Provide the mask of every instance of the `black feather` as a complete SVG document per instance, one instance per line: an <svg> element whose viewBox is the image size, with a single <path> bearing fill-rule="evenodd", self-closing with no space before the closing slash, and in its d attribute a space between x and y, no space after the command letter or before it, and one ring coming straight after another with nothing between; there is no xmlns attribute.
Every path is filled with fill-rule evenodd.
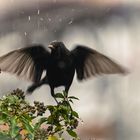
<svg viewBox="0 0 140 140"><path fill-rule="evenodd" d="M126 71L124 68L106 56L96 51L85 46L77 46L71 51L68 50L62 42L52 42L51 52L49 52L41 45L36 45L16 50L13 51L5 55L0 57L0 67L1 71L5 71L7 72L14 73L18 76L24 76L25 78L34 82L32 86L28 88L28 92L32 92L38 87L44 84L49 84L51 91L52 96L54 96L54 88L62 85L63 86L65 87L65 91L68 92L70 87L72 83L75 72L76 70L77 75L77 79L80 80L86 79L93 76L104 74L113 74L120 73L124 74ZM45 78L41 79L44 69L46 72Z"/></svg>

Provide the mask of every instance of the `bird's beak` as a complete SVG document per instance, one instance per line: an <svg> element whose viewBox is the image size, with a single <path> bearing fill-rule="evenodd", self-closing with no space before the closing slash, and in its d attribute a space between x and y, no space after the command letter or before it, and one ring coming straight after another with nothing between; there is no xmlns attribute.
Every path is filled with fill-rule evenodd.
<svg viewBox="0 0 140 140"><path fill-rule="evenodd" d="M54 49L54 46L53 45L49 45L48 48L52 49L50 50Z"/></svg>
<svg viewBox="0 0 140 140"><path fill-rule="evenodd" d="M48 49L49 48L51 52L55 49L53 45L49 44L51 45L48 45Z"/></svg>

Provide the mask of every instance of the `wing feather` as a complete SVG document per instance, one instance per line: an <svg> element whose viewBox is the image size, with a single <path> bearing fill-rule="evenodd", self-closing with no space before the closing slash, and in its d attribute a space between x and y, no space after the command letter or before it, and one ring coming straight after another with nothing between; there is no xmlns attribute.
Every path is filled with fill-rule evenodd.
<svg viewBox="0 0 140 140"><path fill-rule="evenodd" d="M76 69L77 77L80 80L86 79L92 76L94 76L104 74L115 74L119 73L122 74L126 73L126 70L121 66L106 56L94 50L84 46L77 46L76 48L71 51L71 53L74 57L75 58L74 60Z"/></svg>
<svg viewBox="0 0 140 140"><path fill-rule="evenodd" d="M43 71L46 67L47 61L49 61L50 52L46 51L44 47L40 45L34 45L36 46L32 46L16 50L15 50L4 55L0 57L0 67L1 71L5 71L7 72L16 74L17 76L24 77L28 80L35 82L39 81L41 78L42 73Z"/></svg>

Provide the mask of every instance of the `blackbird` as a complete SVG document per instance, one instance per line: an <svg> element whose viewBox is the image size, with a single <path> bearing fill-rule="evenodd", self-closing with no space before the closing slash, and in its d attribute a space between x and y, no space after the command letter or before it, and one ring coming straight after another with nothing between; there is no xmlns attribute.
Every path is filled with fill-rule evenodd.
<svg viewBox="0 0 140 140"><path fill-rule="evenodd" d="M15 50L4 55L0 57L0 67L1 71L9 72L21 77L26 77L24 78L33 82L33 83L27 90L28 92L32 92L37 88L44 84L48 84L50 87L52 96L55 97L54 90L55 87L63 86L65 87L65 91L67 94L72 83L75 72L77 75L77 79L80 81L92 77L90 76L95 76L105 74L116 74L118 73L123 74L127 71L124 68L106 56L100 53L95 50L82 45L78 45L72 50L71 51L67 49L63 42L54 41L53 40L48 47L51 51L50 51L46 49L41 45L34 45L27 47ZM42 78L43 71L45 71L45 76Z"/></svg>

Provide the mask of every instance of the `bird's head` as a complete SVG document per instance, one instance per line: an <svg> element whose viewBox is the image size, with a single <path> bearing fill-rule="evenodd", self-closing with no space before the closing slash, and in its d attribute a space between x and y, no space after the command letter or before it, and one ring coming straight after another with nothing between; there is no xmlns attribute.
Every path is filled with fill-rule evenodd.
<svg viewBox="0 0 140 140"><path fill-rule="evenodd" d="M65 46L63 42L56 41L52 41L54 42L51 42L49 46L47 47L51 49L51 55L54 57L59 59L63 56L67 54L68 50Z"/></svg>
<svg viewBox="0 0 140 140"><path fill-rule="evenodd" d="M48 47L49 48L50 48L52 52L58 51L59 50L64 47L65 47L63 42L55 41L54 41L50 43Z"/></svg>

